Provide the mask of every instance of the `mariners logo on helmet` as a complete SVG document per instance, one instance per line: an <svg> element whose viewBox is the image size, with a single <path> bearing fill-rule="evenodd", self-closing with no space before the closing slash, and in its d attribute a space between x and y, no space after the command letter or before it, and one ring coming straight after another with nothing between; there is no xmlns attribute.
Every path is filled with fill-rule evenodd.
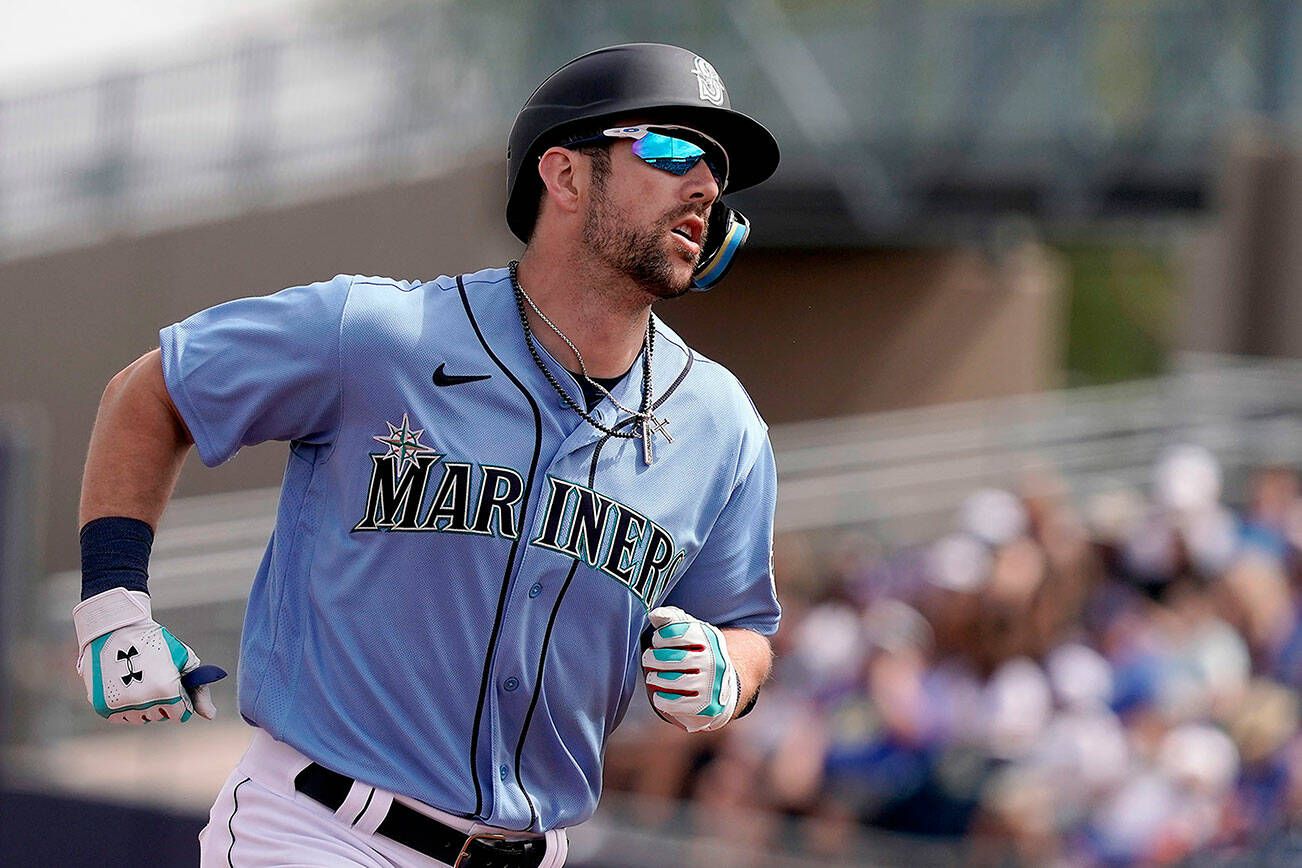
<svg viewBox="0 0 1302 868"><path fill-rule="evenodd" d="M711 64L703 58L696 56L694 62L693 74L698 78L700 98L713 104L721 106L725 98L725 88L721 79L717 72Z"/></svg>

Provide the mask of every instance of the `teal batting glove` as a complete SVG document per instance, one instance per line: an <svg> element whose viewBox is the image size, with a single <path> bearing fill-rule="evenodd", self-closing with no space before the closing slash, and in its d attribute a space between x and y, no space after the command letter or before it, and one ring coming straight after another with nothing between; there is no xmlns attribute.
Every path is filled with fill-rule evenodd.
<svg viewBox="0 0 1302 868"><path fill-rule="evenodd" d="M195 652L152 619L149 594L117 587L83 600L74 608L73 617L80 648L76 667L86 686L88 700L99 715L113 722L142 723L164 720L186 722L194 713L211 720L217 714L207 683L225 675L218 667L202 667Z"/></svg>
<svg viewBox="0 0 1302 868"><path fill-rule="evenodd" d="M677 607L660 607L648 613L652 629L649 647L644 651L641 660L645 681L653 707L662 718L690 732L718 730L729 722L736 711L739 695L739 676L729 655L725 638L716 627L692 616Z"/></svg>

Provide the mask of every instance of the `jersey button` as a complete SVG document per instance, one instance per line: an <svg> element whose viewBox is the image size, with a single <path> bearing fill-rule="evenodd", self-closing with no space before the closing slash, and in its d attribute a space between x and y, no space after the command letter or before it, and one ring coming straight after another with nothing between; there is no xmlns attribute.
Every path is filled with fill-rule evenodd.
<svg viewBox="0 0 1302 868"><path fill-rule="evenodd" d="M542 589L541 583L534 583L528 592L529 598L534 598L538 596Z"/></svg>
<svg viewBox="0 0 1302 868"><path fill-rule="evenodd" d="M515 691L519 687L519 682L517 678L513 676L506 678L503 686L506 691L511 692Z"/></svg>

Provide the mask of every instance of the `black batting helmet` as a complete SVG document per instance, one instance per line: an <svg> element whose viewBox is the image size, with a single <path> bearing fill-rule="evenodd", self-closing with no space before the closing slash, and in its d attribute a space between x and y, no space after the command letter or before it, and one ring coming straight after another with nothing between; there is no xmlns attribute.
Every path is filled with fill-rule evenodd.
<svg viewBox="0 0 1302 868"><path fill-rule="evenodd" d="M726 88L711 64L689 50L665 44L635 43L603 48L578 57L558 69L535 90L517 116L509 136L507 222L514 235L526 242L532 231L542 187L534 164L546 148L595 131L603 124L636 116L640 121L669 123L692 127L719 142L729 156L728 192L759 184L774 172L779 160L778 146L772 134L759 122L731 108Z"/></svg>

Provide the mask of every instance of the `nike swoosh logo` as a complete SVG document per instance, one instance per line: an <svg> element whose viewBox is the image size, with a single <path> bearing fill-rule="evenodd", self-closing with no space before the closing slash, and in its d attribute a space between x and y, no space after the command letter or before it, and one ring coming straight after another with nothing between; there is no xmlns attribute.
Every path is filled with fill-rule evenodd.
<svg viewBox="0 0 1302 868"><path fill-rule="evenodd" d="M445 364L440 364L437 369L433 372L432 379L434 384L441 387L462 384L490 379L492 375L453 375L445 373Z"/></svg>

